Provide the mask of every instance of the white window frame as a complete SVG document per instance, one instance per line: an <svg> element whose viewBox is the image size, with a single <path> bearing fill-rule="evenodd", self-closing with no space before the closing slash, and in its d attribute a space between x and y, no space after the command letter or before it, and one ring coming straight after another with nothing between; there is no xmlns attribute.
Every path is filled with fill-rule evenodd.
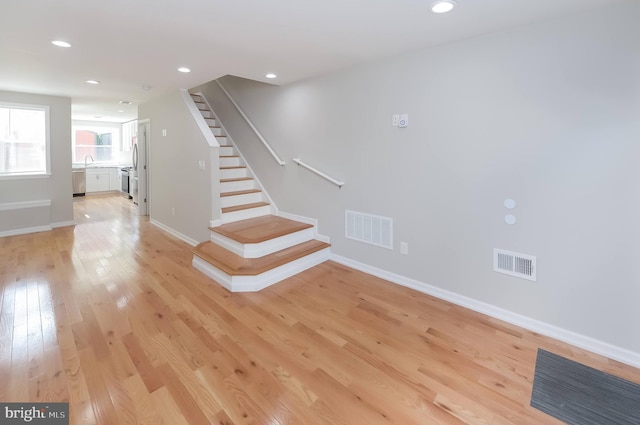
<svg viewBox="0 0 640 425"><path fill-rule="evenodd" d="M78 130L93 132L97 134L109 132L116 135L112 140L111 149L112 147L112 156L110 161L99 161L94 158L94 163L110 163L117 162L118 152L121 152L123 143L122 136L122 126L120 123L110 122L90 121L74 120L72 123L72 162L75 164L79 164L83 163L85 159L76 157L76 134Z"/></svg>
<svg viewBox="0 0 640 425"><path fill-rule="evenodd" d="M51 151L50 128L50 107L47 105L34 104L16 103L0 101L0 107L12 109L24 109L39 110L44 112L45 116L45 169L41 171L15 172L6 172L0 171L0 180L17 179L40 177L49 177L52 175L51 170Z"/></svg>

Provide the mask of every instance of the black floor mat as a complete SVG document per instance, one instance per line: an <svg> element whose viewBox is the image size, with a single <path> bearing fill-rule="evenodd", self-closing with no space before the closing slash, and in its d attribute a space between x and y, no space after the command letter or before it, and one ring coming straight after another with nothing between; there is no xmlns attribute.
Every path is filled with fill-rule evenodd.
<svg viewBox="0 0 640 425"><path fill-rule="evenodd" d="M546 351L539 348L537 356L531 404L534 407L570 425L640 425L640 385L614 376L589 367Z"/></svg>

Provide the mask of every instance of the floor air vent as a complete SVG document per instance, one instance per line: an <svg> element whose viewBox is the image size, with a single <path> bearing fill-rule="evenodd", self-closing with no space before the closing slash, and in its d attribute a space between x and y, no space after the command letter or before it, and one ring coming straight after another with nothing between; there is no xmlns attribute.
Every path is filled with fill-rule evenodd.
<svg viewBox="0 0 640 425"><path fill-rule="evenodd" d="M392 232L393 222L391 218L379 216L346 210L345 217L345 235L347 238L386 248L393 249L393 241Z"/></svg>
<svg viewBox="0 0 640 425"><path fill-rule="evenodd" d="M534 281L536 281L536 257L498 249L494 249L493 266L494 271Z"/></svg>

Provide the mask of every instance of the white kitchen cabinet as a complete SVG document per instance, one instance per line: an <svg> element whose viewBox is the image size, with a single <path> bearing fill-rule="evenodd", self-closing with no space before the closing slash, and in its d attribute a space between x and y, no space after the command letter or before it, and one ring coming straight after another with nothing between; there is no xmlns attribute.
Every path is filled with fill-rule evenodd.
<svg viewBox="0 0 640 425"><path fill-rule="evenodd" d="M110 181L110 168L86 168L86 193L94 192L109 191L111 186Z"/></svg>
<svg viewBox="0 0 640 425"><path fill-rule="evenodd" d="M121 175L119 171L119 168L109 168L109 172L110 190L114 191L118 191L121 190Z"/></svg>

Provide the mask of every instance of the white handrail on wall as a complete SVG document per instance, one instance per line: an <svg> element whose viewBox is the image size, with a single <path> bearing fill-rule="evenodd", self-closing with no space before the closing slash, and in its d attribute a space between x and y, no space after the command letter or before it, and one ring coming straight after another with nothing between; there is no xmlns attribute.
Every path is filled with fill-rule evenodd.
<svg viewBox="0 0 640 425"><path fill-rule="evenodd" d="M275 152L269 144L250 120L244 112L227 91L223 86L219 80L216 81L218 85L248 124L258 137L277 162L282 166L286 165Z"/></svg>
<svg viewBox="0 0 640 425"><path fill-rule="evenodd" d="M293 161L297 163L299 165L318 175L327 180L333 183L339 187L340 189L344 184L344 182L340 181L337 180L318 170L305 163L299 158L293 158Z"/></svg>

